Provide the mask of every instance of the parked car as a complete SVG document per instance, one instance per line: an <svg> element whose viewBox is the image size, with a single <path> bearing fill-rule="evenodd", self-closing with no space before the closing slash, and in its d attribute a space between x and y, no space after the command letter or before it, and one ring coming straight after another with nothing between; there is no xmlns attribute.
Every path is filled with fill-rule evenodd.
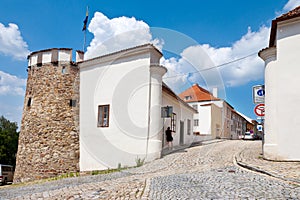
<svg viewBox="0 0 300 200"><path fill-rule="evenodd" d="M4 165L0 164L0 185L3 185L8 183L9 182L13 182L13 166L9 165Z"/></svg>
<svg viewBox="0 0 300 200"><path fill-rule="evenodd" d="M244 140L254 140L255 138L254 133L252 133L248 131L246 133L245 131Z"/></svg>

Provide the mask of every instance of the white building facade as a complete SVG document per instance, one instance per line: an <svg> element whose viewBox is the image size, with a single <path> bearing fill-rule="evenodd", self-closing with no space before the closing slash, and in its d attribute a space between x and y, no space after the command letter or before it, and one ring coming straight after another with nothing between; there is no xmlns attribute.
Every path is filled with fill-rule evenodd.
<svg viewBox="0 0 300 200"><path fill-rule="evenodd" d="M300 108L299 104L300 100L300 67L299 69L300 61L300 14L300 7L297 8L279 17L272 21L272 24L269 47L260 51L259 55L265 62L265 90L266 94L265 99L265 117L264 130L265 134L264 153L265 158L277 160L300 160L300 148L299 144L300 136L299 132L300 128Z"/></svg>
<svg viewBox="0 0 300 200"><path fill-rule="evenodd" d="M194 110L175 101L176 98L164 93L162 87L162 77L168 70L164 67L159 65L159 61L163 54L152 45L148 44L124 50L89 60L79 63L80 75L80 171L100 170L110 168L115 168L119 166L135 166L138 159L150 161L161 157L161 153L163 149L164 133L164 122L161 116L161 107L164 105L172 106L177 117L176 125L180 134L180 122L184 122L181 128L181 134L174 136L174 145L183 145L190 141L188 130L188 121L193 119Z"/></svg>
<svg viewBox="0 0 300 200"><path fill-rule="evenodd" d="M231 117L231 113L233 109L227 102L217 97L217 92L216 88L213 92L214 94L211 93L197 84L195 84L183 92L179 95L182 99L199 112L194 115L194 134L200 136L198 139L203 141L204 140L208 140L218 138L228 138L226 139L232 138L230 129L232 120Z"/></svg>
<svg viewBox="0 0 300 200"><path fill-rule="evenodd" d="M196 110L191 107L186 103L179 98L170 88L164 84L163 85L163 94L162 103L163 107L170 106L172 106L173 110L172 116L168 118L164 118L163 120L163 124L164 124L163 130L165 130L169 127L174 131L173 134L173 144L174 146L183 145L189 145L193 143L198 141L196 136L193 135L193 117L196 112ZM164 136L163 141L163 148L167 148L166 138Z"/></svg>

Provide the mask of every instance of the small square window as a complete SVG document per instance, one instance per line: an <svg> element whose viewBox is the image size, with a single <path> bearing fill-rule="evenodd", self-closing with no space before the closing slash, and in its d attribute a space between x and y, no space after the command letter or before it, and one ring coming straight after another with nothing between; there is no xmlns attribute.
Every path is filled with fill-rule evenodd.
<svg viewBox="0 0 300 200"><path fill-rule="evenodd" d="M66 67L64 65L62 68L62 72L61 70L62 74L66 74Z"/></svg>
<svg viewBox="0 0 300 200"><path fill-rule="evenodd" d="M190 95L189 96L185 96L184 99L184 100L188 101L186 100L191 100L192 98Z"/></svg>
<svg viewBox="0 0 300 200"><path fill-rule="evenodd" d="M196 110L197 112L198 110L198 105L196 104L191 106Z"/></svg>
<svg viewBox="0 0 300 200"><path fill-rule="evenodd" d="M76 107L76 100L72 100L72 98L69 103L70 107Z"/></svg>
<svg viewBox="0 0 300 200"><path fill-rule="evenodd" d="M99 105L98 108L98 122L97 126L100 127L109 127L109 112L110 106L108 105Z"/></svg>
<svg viewBox="0 0 300 200"><path fill-rule="evenodd" d="M32 98L30 96L27 102L27 106L30 107L32 103Z"/></svg>

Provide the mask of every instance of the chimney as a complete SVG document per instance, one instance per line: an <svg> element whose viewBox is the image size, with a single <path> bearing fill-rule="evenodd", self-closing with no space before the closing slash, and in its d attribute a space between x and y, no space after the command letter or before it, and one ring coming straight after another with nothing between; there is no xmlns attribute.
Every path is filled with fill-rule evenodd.
<svg viewBox="0 0 300 200"><path fill-rule="evenodd" d="M84 60L84 53L85 52L78 50L76 52L76 62L80 62Z"/></svg>
<svg viewBox="0 0 300 200"><path fill-rule="evenodd" d="M213 96L217 98L218 98L218 88L213 88Z"/></svg>

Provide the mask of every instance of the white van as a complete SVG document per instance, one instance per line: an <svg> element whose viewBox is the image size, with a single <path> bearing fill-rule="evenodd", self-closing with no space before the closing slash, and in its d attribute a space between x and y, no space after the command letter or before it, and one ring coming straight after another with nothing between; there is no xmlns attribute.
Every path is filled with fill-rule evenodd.
<svg viewBox="0 0 300 200"><path fill-rule="evenodd" d="M9 182L13 182L13 166L9 165L4 165L0 164L0 185L3 185L8 183Z"/></svg>

